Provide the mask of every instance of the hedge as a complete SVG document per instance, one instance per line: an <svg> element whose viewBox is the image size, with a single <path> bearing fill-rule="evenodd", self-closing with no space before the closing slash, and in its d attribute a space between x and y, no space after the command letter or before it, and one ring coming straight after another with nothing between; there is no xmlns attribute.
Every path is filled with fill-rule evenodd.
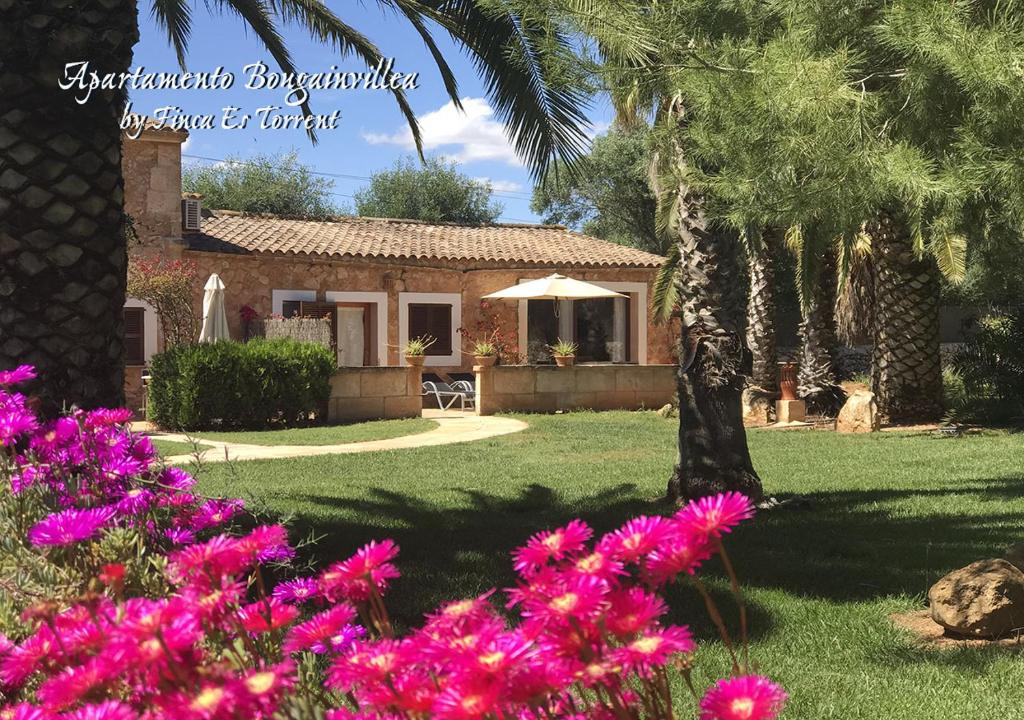
<svg viewBox="0 0 1024 720"><path fill-rule="evenodd" d="M330 379L336 368L336 360L331 350L321 345L287 339L255 340L244 343L226 341L209 344L178 346L152 357L148 398L148 418L159 426L170 429L197 430L214 428L235 429L258 429L276 425L290 426L307 424L324 416L330 392Z"/></svg>

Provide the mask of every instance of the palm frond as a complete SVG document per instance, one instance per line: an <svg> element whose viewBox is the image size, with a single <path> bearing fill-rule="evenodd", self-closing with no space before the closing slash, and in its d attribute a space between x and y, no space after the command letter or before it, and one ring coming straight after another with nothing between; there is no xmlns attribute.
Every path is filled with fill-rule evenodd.
<svg viewBox="0 0 1024 720"><path fill-rule="evenodd" d="M681 258L680 244L677 242L672 244L666 257L655 278L652 290L651 311L652 321L658 324L664 323L670 319L678 302L678 291L676 281L680 266Z"/></svg>
<svg viewBox="0 0 1024 720"><path fill-rule="evenodd" d="M957 285L963 282L966 276L967 262L967 239L963 235L954 233L933 234L930 244L930 249L935 258L940 272L950 283Z"/></svg>
<svg viewBox="0 0 1024 720"><path fill-rule="evenodd" d="M573 172L587 144L585 108L587 104L586 93L574 83L561 83L552 68L560 63L567 67L573 54L572 39L549 25L522 16L502 5L499 10L485 9L475 0L422 0L418 4L429 9L431 19L440 24L455 40L469 51L478 72L484 80L487 94L497 118L504 123L516 152L528 165L535 179L543 179L556 160L560 160Z"/></svg>
<svg viewBox="0 0 1024 720"><path fill-rule="evenodd" d="M191 33L191 9L188 4L187 0L153 0L152 14L158 25L165 30L174 49L180 67L184 70L186 65L185 61L186 49Z"/></svg>

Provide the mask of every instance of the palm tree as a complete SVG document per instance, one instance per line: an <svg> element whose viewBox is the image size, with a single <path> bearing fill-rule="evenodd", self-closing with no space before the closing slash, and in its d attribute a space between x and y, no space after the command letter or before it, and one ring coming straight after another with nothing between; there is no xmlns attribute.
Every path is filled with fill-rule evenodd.
<svg viewBox="0 0 1024 720"><path fill-rule="evenodd" d="M888 212L881 214L870 230L874 273L874 291L875 341L872 359L872 387L883 421L892 423L929 421L940 418L943 412L943 383L940 353L939 320L939 267L933 255L916 253L907 223L897 215Z"/></svg>
<svg viewBox="0 0 1024 720"><path fill-rule="evenodd" d="M836 416L846 399L845 392L839 384L836 373L837 361L837 340L834 308L837 288L836 259L834 248L827 245L812 256L802 258L801 275L805 276L801 285L802 317L800 326L801 350L799 365L797 394L806 404L810 412L831 417Z"/></svg>
<svg viewBox="0 0 1024 720"><path fill-rule="evenodd" d="M119 120L127 98L122 90L100 90L83 106L57 84L65 75L65 63L87 61L91 70L103 74L128 72L139 33L137 0L83 0L57 3L9 2L0 4L0 91L5 99L0 132L0 368L26 362L37 366L45 380L35 388L45 413L67 402L86 407L118 404L122 398L123 371L122 318L126 279L126 250ZM457 81L431 34L431 26L441 28L471 55L497 115L505 122L516 150L538 176L554 158L574 162L583 144L583 92L552 82L554 59L573 50L567 40L538 23L508 11L496 11L479 0L380 0L380 4L412 24L430 51L452 101L459 104ZM206 0L206 6L235 16L254 33L284 72L296 71L279 29L286 24L300 25L313 38L372 67L382 58L374 44L317 0ZM151 0L150 7L184 66L194 4L186 0ZM419 145L420 136L414 115L401 89L392 92Z"/></svg>
<svg viewBox="0 0 1024 720"><path fill-rule="evenodd" d="M769 229L748 239L747 250L749 286L746 339L752 355L752 371L748 382L752 390L763 396L775 395L778 384L778 358L776 350L776 337L775 317L776 313L775 292L776 281L772 254L777 240L774 230Z"/></svg>

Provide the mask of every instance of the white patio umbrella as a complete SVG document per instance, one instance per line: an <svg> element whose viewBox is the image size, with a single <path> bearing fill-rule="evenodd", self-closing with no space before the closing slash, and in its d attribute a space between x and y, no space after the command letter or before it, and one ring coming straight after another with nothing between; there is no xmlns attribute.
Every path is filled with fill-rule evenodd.
<svg viewBox="0 0 1024 720"><path fill-rule="evenodd" d="M577 280L558 274L553 274L544 278L515 285L483 296L490 299L508 299L565 300L601 298L627 297L620 293L612 291L597 285Z"/></svg>
<svg viewBox="0 0 1024 720"><path fill-rule="evenodd" d="M199 338L199 342L213 342L230 339L225 306L225 286L217 274L211 274L204 288L203 311L203 323Z"/></svg>

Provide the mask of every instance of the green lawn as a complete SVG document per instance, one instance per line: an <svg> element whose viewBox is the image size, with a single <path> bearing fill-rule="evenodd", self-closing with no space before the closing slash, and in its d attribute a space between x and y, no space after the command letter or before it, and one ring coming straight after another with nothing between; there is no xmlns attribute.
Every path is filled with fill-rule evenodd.
<svg viewBox="0 0 1024 720"><path fill-rule="evenodd" d="M196 439L259 445L328 445L380 440L429 431L437 427L437 423L432 420L421 418L371 421L350 424L261 431L215 432L199 432L192 434ZM184 452L191 452L191 446L186 444Z"/></svg>
<svg viewBox="0 0 1024 720"><path fill-rule="evenodd" d="M197 448L201 451L210 448L201 444L195 445L190 443L165 440L153 438L152 441L157 451L164 457L190 454L194 453Z"/></svg>
<svg viewBox="0 0 1024 720"><path fill-rule="evenodd" d="M749 438L754 458L769 494L806 496L811 509L780 509L764 513L728 541L749 593L754 638L752 654L764 670L784 683L794 698L784 718L815 720L916 720L960 718L1003 720L1017 716L1024 705L1023 658L1008 650L936 650L919 648L888 622L887 614L922 607L927 586L950 569L1000 553L1006 545L1022 539L1024 436L997 434L953 440L886 433L866 437L817 432L754 431ZM391 452L206 466L200 486L205 492L253 498L274 513L295 513L295 532L311 530L321 535L319 561L343 557L369 538L392 537L402 546L402 577L388 600L400 619L409 623L444 599L507 586L514 580L506 552L534 532L580 515L601 531L612 529L632 514L667 511L659 500L673 459L674 425L650 413L584 413L555 416L526 416L531 428L521 433L468 444ZM669 594L676 622L689 622L705 644L698 656L698 682L710 681L703 668L724 669L723 656L699 602L688 588L676 588ZM719 568L713 564L714 588L729 606ZM680 691L681 717L694 716Z"/></svg>

